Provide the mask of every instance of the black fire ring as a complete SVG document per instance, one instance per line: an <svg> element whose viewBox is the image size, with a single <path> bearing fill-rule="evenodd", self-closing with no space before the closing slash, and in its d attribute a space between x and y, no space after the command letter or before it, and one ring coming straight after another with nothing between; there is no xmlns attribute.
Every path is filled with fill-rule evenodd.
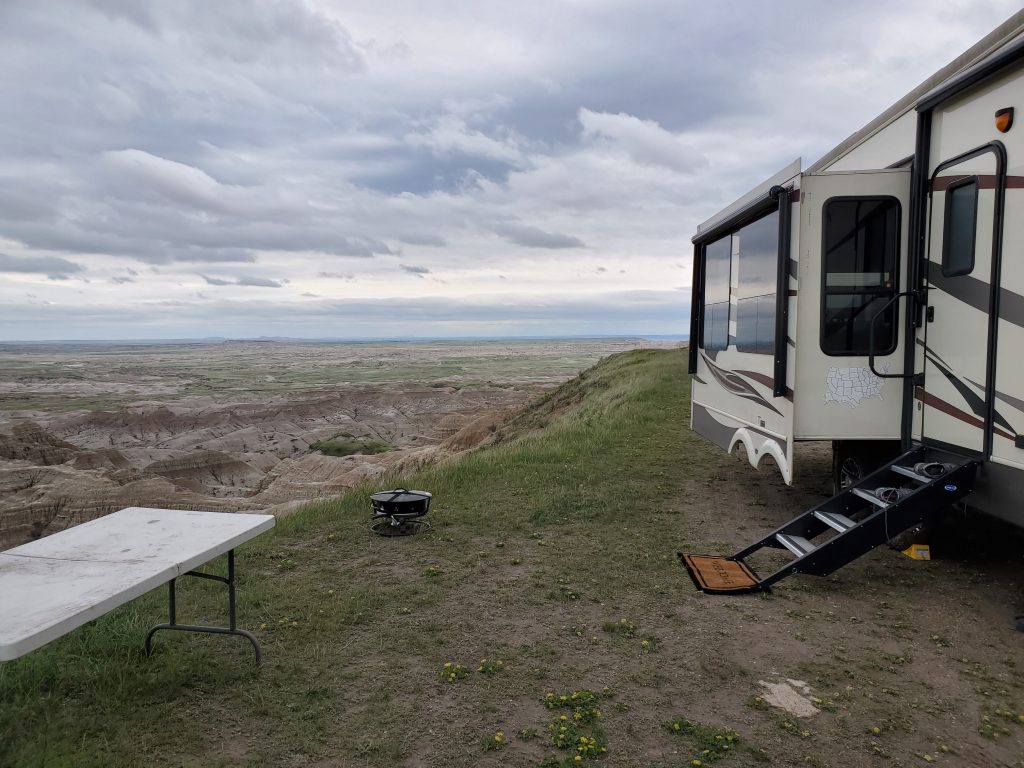
<svg viewBox="0 0 1024 768"><path fill-rule="evenodd" d="M378 492L371 495L371 504L373 512L373 521L370 527L373 532L384 537L406 536L430 530L431 524L422 519L429 511L432 493L421 490L396 489Z"/></svg>

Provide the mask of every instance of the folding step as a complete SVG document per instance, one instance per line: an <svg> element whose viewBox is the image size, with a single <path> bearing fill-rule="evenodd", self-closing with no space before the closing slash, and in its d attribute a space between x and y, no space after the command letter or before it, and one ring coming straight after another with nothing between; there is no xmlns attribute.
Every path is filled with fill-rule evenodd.
<svg viewBox="0 0 1024 768"><path fill-rule="evenodd" d="M912 479L922 483L928 483L938 478L916 473L913 468L897 465L893 465L891 468L893 472ZM945 474L938 476L943 478Z"/></svg>
<svg viewBox="0 0 1024 768"><path fill-rule="evenodd" d="M941 510L969 495L972 491L980 461L919 445L830 499L801 514L731 556L713 556L678 553L697 588L709 593L730 594L768 590L780 579L797 574L826 576ZM758 576L744 560L764 548L786 549L794 559L763 578ZM913 471L916 465L942 462L947 470L937 478ZM887 503L874 494L880 487L894 490L893 499ZM917 482L917 487L901 486L900 476Z"/></svg>
<svg viewBox="0 0 1024 768"><path fill-rule="evenodd" d="M829 512L821 510L814 510L814 517L823 522L831 528L840 533L842 533L852 528L857 524L854 521L847 517L838 513Z"/></svg>
<svg viewBox="0 0 1024 768"><path fill-rule="evenodd" d="M849 489L854 495L868 501L868 502L881 509L889 508L890 504L880 499L873 493L858 487Z"/></svg>
<svg viewBox="0 0 1024 768"><path fill-rule="evenodd" d="M815 545L803 537L787 534L779 533L775 535L775 539L797 557L802 557L816 549Z"/></svg>

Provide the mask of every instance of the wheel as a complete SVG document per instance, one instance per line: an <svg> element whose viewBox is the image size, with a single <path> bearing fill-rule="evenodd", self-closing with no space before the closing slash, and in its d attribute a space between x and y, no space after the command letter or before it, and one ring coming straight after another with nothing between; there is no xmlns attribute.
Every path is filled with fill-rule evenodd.
<svg viewBox="0 0 1024 768"><path fill-rule="evenodd" d="M855 485L870 472L865 471L862 457L852 452L841 456L834 457L834 466L833 475L834 493L839 493Z"/></svg>
<svg viewBox="0 0 1024 768"><path fill-rule="evenodd" d="M930 527L926 520L891 538L888 542L888 546L892 549L902 552L913 545L928 543L930 535Z"/></svg>
<svg viewBox="0 0 1024 768"><path fill-rule="evenodd" d="M833 491L836 495L852 486L899 454L899 443L895 441L833 441Z"/></svg>

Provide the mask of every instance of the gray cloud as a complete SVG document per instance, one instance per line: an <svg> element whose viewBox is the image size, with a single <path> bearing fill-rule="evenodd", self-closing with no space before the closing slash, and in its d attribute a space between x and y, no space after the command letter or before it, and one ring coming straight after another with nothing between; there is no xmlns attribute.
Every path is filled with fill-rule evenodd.
<svg viewBox="0 0 1024 768"><path fill-rule="evenodd" d="M586 247L584 243L578 238L564 234L548 232L532 226L517 224L505 224L495 227L496 232L515 244L530 248L544 248L553 249Z"/></svg>
<svg viewBox="0 0 1024 768"><path fill-rule="evenodd" d="M59 257L45 255L25 257L11 256L0 252L0 272L47 274L59 273L63 276L59 279L67 279L67 274L80 272L84 269L81 265Z"/></svg>
<svg viewBox="0 0 1024 768"><path fill-rule="evenodd" d="M202 277L205 282L210 285L219 286L232 285L233 281L224 279L211 277L201 274L198 276Z"/></svg>
<svg viewBox="0 0 1024 768"><path fill-rule="evenodd" d="M219 286L230 286L228 285L251 287L260 287L281 288L288 280L277 280L256 276L243 276L232 279L219 278L201 274L199 275L208 285Z"/></svg>
<svg viewBox="0 0 1024 768"><path fill-rule="evenodd" d="M425 275L430 274L431 270L423 266L400 264L400 268L404 271L422 278Z"/></svg>
<svg viewBox="0 0 1024 768"><path fill-rule="evenodd" d="M239 277L234 284L241 286L260 287L279 288L283 287L283 282L275 280L253 276Z"/></svg>
<svg viewBox="0 0 1024 768"><path fill-rule="evenodd" d="M412 245L432 246L441 247L446 245L447 241L440 235L427 233L408 233L396 236L401 242Z"/></svg>

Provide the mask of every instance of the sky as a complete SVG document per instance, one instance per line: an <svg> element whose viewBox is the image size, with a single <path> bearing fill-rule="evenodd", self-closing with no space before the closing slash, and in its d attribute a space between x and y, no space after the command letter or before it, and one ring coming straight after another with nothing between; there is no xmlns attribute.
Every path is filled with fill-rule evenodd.
<svg viewBox="0 0 1024 768"><path fill-rule="evenodd" d="M0 16L0 340L121 339L283 336L305 338L686 334L693 235L698 224L799 156L805 167L1021 8L1020 0L850 0L844 3L662 0L531 0L434 3L368 0L1 0Z"/></svg>

